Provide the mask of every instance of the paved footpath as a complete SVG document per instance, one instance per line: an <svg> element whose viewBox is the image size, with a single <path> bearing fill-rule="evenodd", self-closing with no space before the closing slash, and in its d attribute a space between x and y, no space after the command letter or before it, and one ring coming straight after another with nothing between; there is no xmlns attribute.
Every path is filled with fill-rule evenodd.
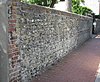
<svg viewBox="0 0 100 82"><path fill-rule="evenodd" d="M36 78L34 78L32 82L100 82L100 74L97 72L100 72L100 35L96 36L98 37L92 39L88 41L79 48L68 55L58 63L49 70L48 70L43 74L39 76Z"/></svg>

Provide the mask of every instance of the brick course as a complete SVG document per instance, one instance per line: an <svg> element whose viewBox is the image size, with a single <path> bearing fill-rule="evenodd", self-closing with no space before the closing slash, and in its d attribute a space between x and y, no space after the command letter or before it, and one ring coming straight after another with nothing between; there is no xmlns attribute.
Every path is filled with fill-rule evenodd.
<svg viewBox="0 0 100 82"><path fill-rule="evenodd" d="M10 70L9 75L10 79L9 77L9 82L21 82L21 81L20 77L21 79L20 71L20 58L18 44L16 44L17 38L17 33L16 29L17 23L17 13L16 15L17 11L17 5L18 1L17 3L15 0L11 1L10 2L8 5L9 9L8 15L9 13L9 18L8 16L9 21L8 22L9 26L8 30L9 40L9 52L8 50L9 54L9 67L10 65L9 72Z"/></svg>

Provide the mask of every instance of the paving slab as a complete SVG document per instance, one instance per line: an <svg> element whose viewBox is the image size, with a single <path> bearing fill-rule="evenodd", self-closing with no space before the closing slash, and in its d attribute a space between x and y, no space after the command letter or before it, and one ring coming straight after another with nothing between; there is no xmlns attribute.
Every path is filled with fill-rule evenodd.
<svg viewBox="0 0 100 82"><path fill-rule="evenodd" d="M75 50L73 52L66 56L59 62L55 65L49 70L48 70L35 78L33 78L32 82L100 82L100 76L97 75L100 75L99 73L100 67L100 35L99 35L96 37L91 39L82 45L82 46Z"/></svg>

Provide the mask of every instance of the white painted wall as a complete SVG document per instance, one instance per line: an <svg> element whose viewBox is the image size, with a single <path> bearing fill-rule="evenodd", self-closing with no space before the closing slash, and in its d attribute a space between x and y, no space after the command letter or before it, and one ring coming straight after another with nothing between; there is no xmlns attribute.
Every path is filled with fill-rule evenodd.
<svg viewBox="0 0 100 82"><path fill-rule="evenodd" d="M54 8L58 10L70 12L72 11L72 7L71 9L72 5L71 0L64 0L66 1L61 1L54 5Z"/></svg>
<svg viewBox="0 0 100 82"><path fill-rule="evenodd" d="M98 0L85 0L85 5L80 4L83 6L85 6L89 8L97 15L99 14L99 4Z"/></svg>
<svg viewBox="0 0 100 82"><path fill-rule="evenodd" d="M66 11L66 3L63 1L61 1L56 4L54 6L55 9L63 11Z"/></svg>
<svg viewBox="0 0 100 82"><path fill-rule="evenodd" d="M81 6L85 6L89 8L97 15L99 14L99 4L98 0L85 0L85 4L83 5L82 3ZM63 11L66 11L66 6L65 2L61 1L63 2L60 2L56 4L55 5L55 9Z"/></svg>

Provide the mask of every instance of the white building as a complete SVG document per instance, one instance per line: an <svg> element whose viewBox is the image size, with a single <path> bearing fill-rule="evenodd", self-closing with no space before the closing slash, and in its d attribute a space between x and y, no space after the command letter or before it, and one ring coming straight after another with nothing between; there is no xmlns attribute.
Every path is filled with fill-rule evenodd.
<svg viewBox="0 0 100 82"><path fill-rule="evenodd" d="M85 4L84 5L82 4L80 5L88 7L89 8L97 15L99 14L99 1L97 0L85 0Z"/></svg>
<svg viewBox="0 0 100 82"><path fill-rule="evenodd" d="M81 4L81 6L85 6L89 8L97 15L100 13L100 9L99 4L100 0L85 0L85 3L83 4ZM66 3L63 1L60 2L56 4L55 5L55 9L62 10L62 11L66 11Z"/></svg>
<svg viewBox="0 0 100 82"><path fill-rule="evenodd" d="M72 4L71 0L67 0L63 1L57 0L61 2L58 2L58 3L54 5L54 8L58 10L65 11L72 12Z"/></svg>
<svg viewBox="0 0 100 82"><path fill-rule="evenodd" d="M61 1L56 4L54 6L55 9L63 11L66 11L66 5L64 1Z"/></svg>

